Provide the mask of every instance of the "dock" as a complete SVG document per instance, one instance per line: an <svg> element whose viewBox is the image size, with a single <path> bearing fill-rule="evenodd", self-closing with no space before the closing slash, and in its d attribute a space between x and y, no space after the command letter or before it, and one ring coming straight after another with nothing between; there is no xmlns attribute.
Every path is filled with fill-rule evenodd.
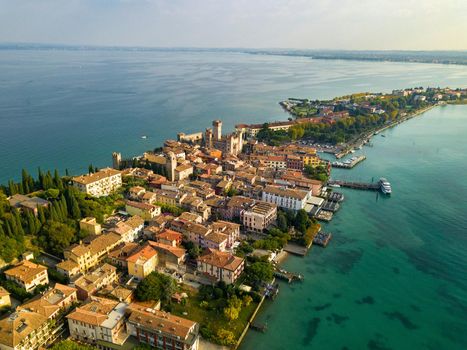
<svg viewBox="0 0 467 350"><path fill-rule="evenodd" d="M347 169L351 169L366 159L366 156L362 155L354 157L348 160L343 162L337 161L331 163L332 167Z"/></svg>
<svg viewBox="0 0 467 350"><path fill-rule="evenodd" d="M322 247L326 247L331 239L332 238L332 234L330 233L325 233L321 232L317 234L313 240L313 244L315 244Z"/></svg>
<svg viewBox="0 0 467 350"><path fill-rule="evenodd" d="M291 283L295 281L303 281L304 277L300 274L293 273L285 270L284 269L276 268L274 272L274 276L278 278L286 281L289 283Z"/></svg>
<svg viewBox="0 0 467 350"><path fill-rule="evenodd" d="M338 202L333 201L329 200L326 200L322 206L321 209L327 211L333 212L334 213L339 210L340 206Z"/></svg>
<svg viewBox="0 0 467 350"><path fill-rule="evenodd" d="M309 248L296 244L292 243L288 243L283 249L287 252L292 254L301 256L305 256L308 251Z"/></svg>
<svg viewBox="0 0 467 350"><path fill-rule="evenodd" d="M329 211L322 210L321 209L315 217L317 220L322 221L329 222L331 221L333 217L333 213Z"/></svg>
<svg viewBox="0 0 467 350"><path fill-rule="evenodd" d="M330 180L329 179L328 184L335 187L336 186L362 190L369 190L376 191L380 189L380 183L368 183L354 182L338 180Z"/></svg>

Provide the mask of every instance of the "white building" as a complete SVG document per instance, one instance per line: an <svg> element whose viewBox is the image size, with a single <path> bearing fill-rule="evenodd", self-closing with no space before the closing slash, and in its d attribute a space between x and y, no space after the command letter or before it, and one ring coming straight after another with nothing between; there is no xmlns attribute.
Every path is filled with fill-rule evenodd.
<svg viewBox="0 0 467 350"><path fill-rule="evenodd" d="M95 173L73 177L72 180L73 186L77 188L81 191L96 197L106 196L122 186L122 181L121 172L117 170L110 168L105 168Z"/></svg>
<svg viewBox="0 0 467 350"><path fill-rule="evenodd" d="M279 207L294 210L299 210L304 208L308 200L312 195L311 191L294 189L284 187L270 186L266 186L262 193L262 200L266 202L275 204Z"/></svg>

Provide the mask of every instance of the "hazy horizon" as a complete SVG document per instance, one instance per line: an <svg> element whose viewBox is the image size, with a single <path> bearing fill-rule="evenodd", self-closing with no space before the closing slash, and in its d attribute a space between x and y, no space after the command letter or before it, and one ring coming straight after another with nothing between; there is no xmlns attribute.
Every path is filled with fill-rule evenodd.
<svg viewBox="0 0 467 350"><path fill-rule="evenodd" d="M467 45L467 23L467 2L460 0L433 1L399 0L311 0L259 0L253 1L201 0L69 0L65 2L58 0L20 0L14 1L0 0L0 43L8 43L85 46L136 47L161 48L221 48L315 50L402 51L466 51Z"/></svg>

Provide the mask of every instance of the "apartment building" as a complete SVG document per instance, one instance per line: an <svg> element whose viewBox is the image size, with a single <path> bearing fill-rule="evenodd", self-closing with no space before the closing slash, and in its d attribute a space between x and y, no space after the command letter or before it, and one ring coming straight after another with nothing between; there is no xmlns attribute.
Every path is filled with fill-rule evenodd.
<svg viewBox="0 0 467 350"><path fill-rule="evenodd" d="M74 177L72 179L73 186L82 192L83 192L96 197L107 196L111 193L116 190L122 186L122 181L121 172L117 170L110 168L106 168L97 172L85 175Z"/></svg>
<svg viewBox="0 0 467 350"><path fill-rule="evenodd" d="M32 262L27 260L24 260L12 268L9 269L4 272L7 279L13 281L23 288L28 292L32 292L37 286L42 285L47 285L49 282L48 275L46 267Z"/></svg>
<svg viewBox="0 0 467 350"><path fill-rule="evenodd" d="M44 346L55 338L56 335L51 331L52 328L48 318L36 312L32 312L25 309L20 309L16 311L0 320L0 350L36 350Z"/></svg>
<svg viewBox="0 0 467 350"><path fill-rule="evenodd" d="M80 300L85 300L99 290L117 281L118 277L117 272L117 268L109 264L105 263L104 264L78 278L74 283L77 290L77 295Z"/></svg>
<svg viewBox="0 0 467 350"><path fill-rule="evenodd" d="M271 186L266 186L262 193L262 200L266 202L275 204L279 207L292 210L297 210L304 209L308 199L312 196L311 191L307 190L291 189L291 188Z"/></svg>
<svg viewBox="0 0 467 350"><path fill-rule="evenodd" d="M144 219L144 220L148 221L161 214L161 207L147 203L131 201L127 201L125 207L126 212L131 215L137 215Z"/></svg>
<svg viewBox="0 0 467 350"><path fill-rule="evenodd" d="M91 297L91 300L82 306L76 308L73 312L66 316L68 320L70 335L73 339L90 344L95 346L100 341L107 342L116 345L121 345L126 341L129 336L125 328L125 314L128 304L104 298Z"/></svg>
<svg viewBox="0 0 467 350"><path fill-rule="evenodd" d="M275 222L277 215L277 205L275 204L264 202L257 202L249 208L242 211L240 215L241 221L244 228L248 231L258 232L262 232Z"/></svg>
<svg viewBox="0 0 467 350"><path fill-rule="evenodd" d="M229 253L207 248L197 260L197 271L210 277L215 279L217 281L222 281L228 284L233 284L244 270L244 260Z"/></svg>
<svg viewBox="0 0 467 350"><path fill-rule="evenodd" d="M149 308L136 304L130 304L131 313L126 323L128 333L137 338L139 342L147 344L152 348L172 350L199 350L199 326L196 322L183 318L158 310Z"/></svg>
<svg viewBox="0 0 467 350"><path fill-rule="evenodd" d="M128 274L135 277L139 280L142 280L152 272L155 271L158 264L158 254L156 250L148 244L146 245L129 256L127 259Z"/></svg>

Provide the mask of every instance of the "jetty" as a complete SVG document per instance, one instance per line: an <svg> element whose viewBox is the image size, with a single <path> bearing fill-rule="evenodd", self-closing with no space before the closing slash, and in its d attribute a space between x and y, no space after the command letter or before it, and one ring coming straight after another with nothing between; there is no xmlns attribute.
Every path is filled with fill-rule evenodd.
<svg viewBox="0 0 467 350"><path fill-rule="evenodd" d="M315 237L313 240L313 244L315 244L322 247L326 247L331 239L332 238L332 234L331 233L327 233L319 232Z"/></svg>
<svg viewBox="0 0 467 350"><path fill-rule="evenodd" d="M348 188L362 190L369 190L376 191L380 189L380 182L374 183L375 182L369 183L356 182L337 180L329 180L327 185L334 186L344 187Z"/></svg>
<svg viewBox="0 0 467 350"><path fill-rule="evenodd" d="M278 278L286 281L289 283L291 283L295 281L303 281L304 277L300 274L298 274L284 270L285 269L276 268L274 271L274 276Z"/></svg>

